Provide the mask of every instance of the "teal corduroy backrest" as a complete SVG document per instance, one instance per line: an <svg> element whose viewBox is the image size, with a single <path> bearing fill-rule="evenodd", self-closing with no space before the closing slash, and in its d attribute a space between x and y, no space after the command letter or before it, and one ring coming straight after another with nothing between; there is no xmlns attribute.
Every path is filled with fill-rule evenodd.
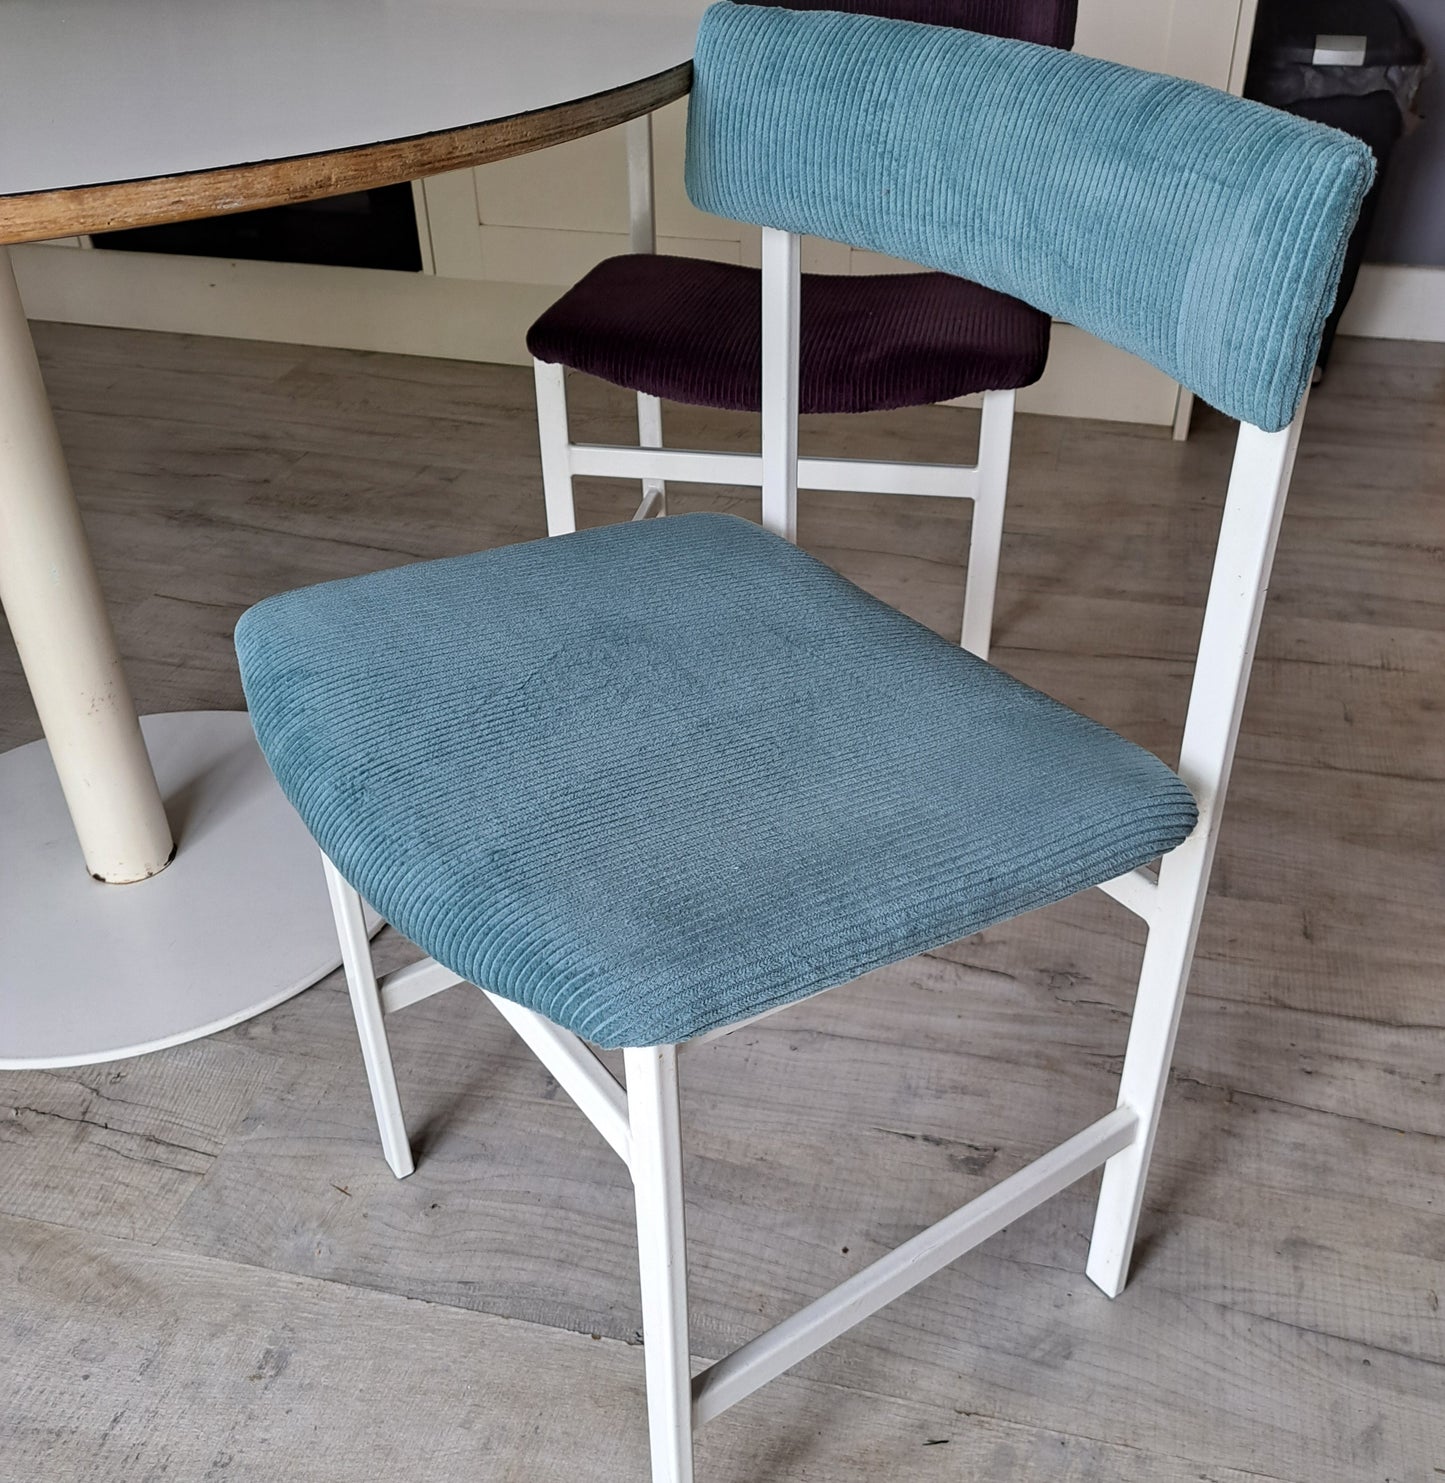
<svg viewBox="0 0 1445 1483"><path fill-rule="evenodd" d="M1290 422L1308 385L1324 320L1332 307L1346 242L1375 169L1370 149L1348 135L1200 85L1026 43L868 16L722 3L707 11L700 31L689 120L686 186L697 207L723 216L837 240L970 278L1017 297L1148 360L1223 411L1273 432Z"/></svg>

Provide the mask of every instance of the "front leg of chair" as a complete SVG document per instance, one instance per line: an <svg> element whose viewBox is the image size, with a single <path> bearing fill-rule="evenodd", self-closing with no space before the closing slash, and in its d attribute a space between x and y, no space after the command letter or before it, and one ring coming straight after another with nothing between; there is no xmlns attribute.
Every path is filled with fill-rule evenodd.
<svg viewBox="0 0 1445 1483"><path fill-rule="evenodd" d="M685 1236L676 1046L658 1046L624 1051L631 1140L631 1170L635 1191L652 1473L652 1483L693 1483L692 1413Z"/></svg>
<svg viewBox="0 0 1445 1483"><path fill-rule="evenodd" d="M961 642L963 648L986 660L989 655L1007 493L1015 404L1014 390L985 392L980 430L976 488L971 525Z"/></svg>
<svg viewBox="0 0 1445 1483"><path fill-rule="evenodd" d="M575 532L576 524L564 366L534 360L534 368L541 463L548 536Z"/></svg>
<svg viewBox="0 0 1445 1483"><path fill-rule="evenodd" d="M407 1134L384 1023L381 994L373 967L362 899L323 853L322 858L348 986L385 1159L398 1179L410 1175L415 1167Z"/></svg>

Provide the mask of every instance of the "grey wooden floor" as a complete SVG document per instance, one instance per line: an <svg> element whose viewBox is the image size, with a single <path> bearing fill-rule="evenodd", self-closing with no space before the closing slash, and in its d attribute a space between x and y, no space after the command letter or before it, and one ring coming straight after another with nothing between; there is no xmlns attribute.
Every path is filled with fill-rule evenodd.
<svg viewBox="0 0 1445 1483"><path fill-rule="evenodd" d="M1132 1285L1111 1305L1082 1278L1092 1183L1069 1192L705 1430L698 1448L702 1483L879 1479L1433 1483L1445 1474L1445 958L1440 931L1445 774L1445 350L1345 340L1310 411ZM645 1436L630 1198L621 1167L478 996L460 989L408 1011L392 1031L421 1167L397 1184L380 1159L343 991L334 978L263 1018L206 1041L112 1067L0 1076L0 1479L19 1480L642 1480ZM281 587L542 533L529 375L520 370L44 325L38 343L142 709L239 706L229 633L244 605ZM1090 897L896 967L684 1058L696 1354L713 1358L1109 1107L1119 1064L1140 934L1119 907ZM1001 664L1171 757L1232 433L1208 413L1185 447L1154 429L1026 418L1020 423L998 625ZM959 620L963 511L944 504L804 496L802 541L861 583L946 632ZM807 429L834 448L948 457L972 436L972 414L931 409ZM0 643L0 744L38 734L10 647ZM742 444L751 420L677 410L668 428L676 442ZM579 423L600 439L623 431L624 397L578 387ZM587 521L621 517L620 486L584 489Z"/></svg>

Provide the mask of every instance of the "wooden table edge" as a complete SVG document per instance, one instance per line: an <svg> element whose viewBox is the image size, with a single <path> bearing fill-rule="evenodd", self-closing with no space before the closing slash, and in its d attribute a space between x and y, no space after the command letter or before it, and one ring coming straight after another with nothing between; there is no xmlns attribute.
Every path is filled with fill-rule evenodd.
<svg viewBox="0 0 1445 1483"><path fill-rule="evenodd" d="M0 245L155 225L311 200L405 181L503 159L586 136L651 112L687 94L692 84L691 60L645 79L581 99L493 121L316 154L157 177L0 196Z"/></svg>

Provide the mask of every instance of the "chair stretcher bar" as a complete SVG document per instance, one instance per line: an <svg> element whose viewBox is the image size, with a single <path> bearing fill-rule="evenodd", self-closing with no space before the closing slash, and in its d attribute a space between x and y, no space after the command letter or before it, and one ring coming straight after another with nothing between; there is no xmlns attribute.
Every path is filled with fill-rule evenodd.
<svg viewBox="0 0 1445 1483"><path fill-rule="evenodd" d="M684 483L731 484L756 487L762 486L762 456L664 448L644 448L572 443L567 451L572 475L630 479L651 478ZM883 494L904 494L974 499L977 483L976 465L906 464L871 460L800 458L798 462L798 486L819 491Z"/></svg>
<svg viewBox="0 0 1445 1483"><path fill-rule="evenodd" d="M710 1420L929 1277L1130 1145L1138 1128L1137 1114L1123 1105L801 1309L708 1368L692 1380L695 1424Z"/></svg>

